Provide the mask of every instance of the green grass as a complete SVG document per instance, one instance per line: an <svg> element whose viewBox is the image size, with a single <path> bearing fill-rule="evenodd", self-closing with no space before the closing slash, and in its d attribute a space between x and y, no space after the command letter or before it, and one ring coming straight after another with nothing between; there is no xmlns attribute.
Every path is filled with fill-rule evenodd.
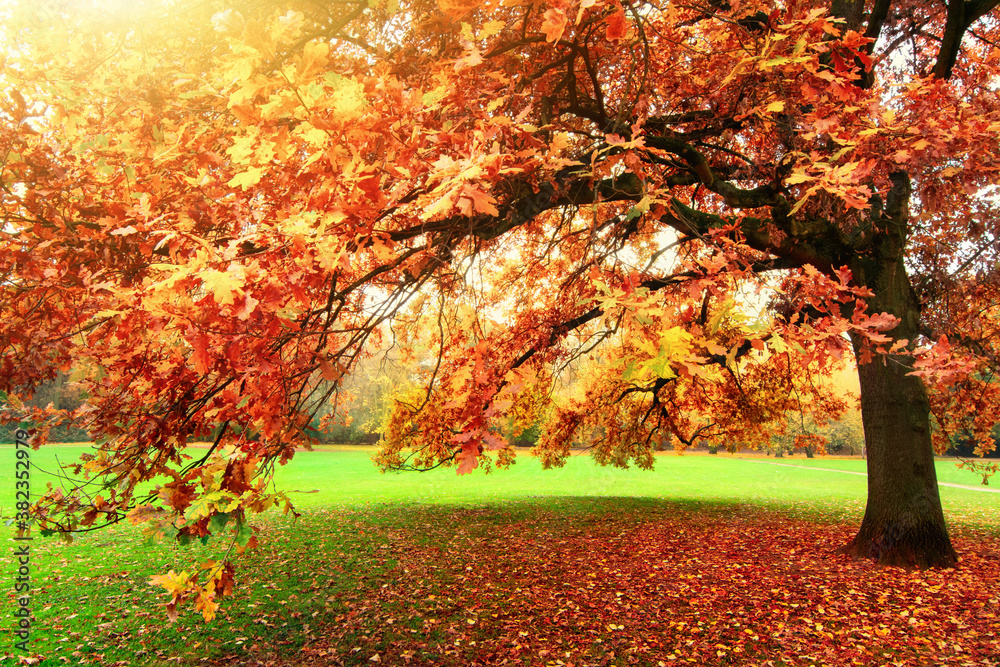
<svg viewBox="0 0 1000 667"><path fill-rule="evenodd" d="M572 456L563 468L544 471L534 457L522 454L511 469L458 477L452 468L422 473L388 473L382 476L372 469L369 450L348 450L333 452L307 452L299 454L293 464L279 470L278 481L282 488L319 492L292 495L300 507L323 507L391 503L475 504L525 498L572 497L620 497L666 499L677 502L750 504L784 511L822 516L835 520L857 520L862 515L867 489L864 476L805 470L801 467L825 468L864 473L866 462L860 459L786 457L781 459L733 455L661 455L652 471L597 466L589 456ZM947 487L940 488L948 516L962 524L987 529L996 525L1000 495ZM937 470L939 481L979 487L982 478L968 471L958 469L952 459L937 460Z"/></svg>
<svg viewBox="0 0 1000 667"><path fill-rule="evenodd" d="M762 512L826 522L857 522L862 515L866 488L865 477L803 468L814 467L863 472L863 460L788 457L780 460L719 455L661 456L654 471L602 468L585 456L572 456L564 468L546 471L529 455L521 455L512 469L458 477L452 468L423 473L378 474L371 461L371 450L335 448L298 454L289 465L278 469L277 485L290 493L303 517L295 522L274 512L262 518L264 546L239 561L240 587L217 619L207 624L188 610L176 625L167 624L161 605L166 599L147 583L152 575L218 556L228 546L220 541L188 546L147 542L137 527L123 526L81 536L69 546L53 539L36 538L31 542L34 622L31 649L49 665L86 661L103 664L162 664L169 657L180 657L183 664L196 664L201 657L229 655L244 650L291 656L323 627L349 616L366 593L377 591L396 564L394 553L403 533L420 535L422 526L468 522L469 534L486 536L496 527L521 522L549 522L560 531L584 530L594 521L678 510L714 513ZM945 487L941 491L949 521L954 531L985 531L1000 536L1000 495ZM32 453L34 493L40 492L47 480L41 472L75 459L84 447L52 446ZM0 488L9 489L0 500L0 515L12 516L14 447L0 445ZM976 486L980 479L941 460L937 471L942 481ZM14 568L8 557L2 576L11 582ZM13 654L13 640L0 651ZM13 592L4 601L13 612Z"/></svg>
<svg viewBox="0 0 1000 667"><path fill-rule="evenodd" d="M859 458L843 458L823 457L810 459L795 457L788 457L781 459L766 459L772 462L799 466L832 469L845 471L862 473L866 472L867 461ZM959 469L957 465L958 459L951 457L939 457L936 462L936 470L939 482L981 487L982 477L965 469ZM1000 483L1000 479L994 480L994 482Z"/></svg>

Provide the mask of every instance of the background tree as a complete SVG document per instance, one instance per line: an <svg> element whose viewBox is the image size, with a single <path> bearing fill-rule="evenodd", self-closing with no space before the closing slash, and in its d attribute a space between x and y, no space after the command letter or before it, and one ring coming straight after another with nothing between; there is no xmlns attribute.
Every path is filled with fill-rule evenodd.
<svg viewBox="0 0 1000 667"><path fill-rule="evenodd" d="M306 426L357 361L401 329L387 327L404 313L429 335L435 354L419 389L396 402L383 466L453 464L468 473L494 451L502 465L513 456L500 431L510 411L525 413L553 386L552 368L600 343L605 364L587 379L583 400L553 412L537 447L545 463L559 464L571 439L600 428L595 454L602 463L649 465L658 433L751 446L762 444L796 392L821 410L838 411L808 379L856 355L869 463L869 501L859 533L845 551L893 565L953 565L934 473L933 454L957 425L987 450L989 418L996 414L997 276L997 65L995 0L637 3L614 0L345 2L137 4L120 16L85 3L3 6L2 183L0 390L24 394L72 364L93 368L81 417L97 441L97 453L80 465L102 491L49 494L38 503L43 528L65 533L127 518L181 538L206 537L234 524L245 543L247 514L287 501L266 487L268 472L309 442ZM228 569L215 568L203 582L163 580L178 601L191 594L207 616L228 584ZM744 295L777 286L784 305L768 317L747 317L735 306ZM186 454L189 441L217 434L209 453ZM170 481L141 498L136 485L161 475ZM711 425L687 423L688 414L713 414ZM931 414L942 439L932 442Z"/></svg>

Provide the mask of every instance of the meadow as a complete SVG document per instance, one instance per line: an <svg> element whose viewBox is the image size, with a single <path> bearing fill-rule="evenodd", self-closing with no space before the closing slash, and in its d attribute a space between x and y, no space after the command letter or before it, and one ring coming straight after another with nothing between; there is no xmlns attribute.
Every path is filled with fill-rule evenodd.
<svg viewBox="0 0 1000 667"><path fill-rule="evenodd" d="M301 515L297 520L274 511L259 518L261 547L238 559L238 587L211 623L185 608L176 624L166 622L166 595L148 583L150 576L219 556L229 546L225 539L187 546L147 540L138 528L124 525L80 536L71 544L35 537L31 543L34 622L29 653L15 651L12 634L3 649L3 664L198 665L761 665L1000 665L1000 494L979 491L981 479L945 459L938 462L939 481L969 487L940 489L961 564L956 570L911 572L852 561L830 553L850 538L863 513L866 483L862 459L663 454L653 471L601 468L585 456L573 456L564 468L546 471L528 454L521 455L512 469L459 477L449 470L381 475L370 462L371 450L332 447L301 453L279 471L276 483L290 493ZM78 457L81 447L53 446L32 453L34 490L45 485L43 472ZM0 484L13 499L13 446L0 446ZM16 563L6 558L3 577L12 582ZM16 607L12 590L6 597L7 619ZM3 517L10 517L12 501L3 499Z"/></svg>

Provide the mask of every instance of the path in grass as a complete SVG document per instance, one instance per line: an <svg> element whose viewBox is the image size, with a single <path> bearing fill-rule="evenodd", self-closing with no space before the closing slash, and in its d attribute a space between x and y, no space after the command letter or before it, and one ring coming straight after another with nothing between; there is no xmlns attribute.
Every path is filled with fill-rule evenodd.
<svg viewBox="0 0 1000 667"><path fill-rule="evenodd" d="M778 463L771 461L758 460L750 459L750 462L759 463L783 467L789 467L810 470L818 470L822 471L856 475L867 477L867 473L839 469L814 466L808 466ZM965 484L957 484L945 482L938 482L939 486L965 489L971 491L995 493L1000 493L1000 489L989 488L985 486L973 486Z"/></svg>
<svg viewBox="0 0 1000 667"><path fill-rule="evenodd" d="M758 466L734 457L663 457L654 472L597 468L588 458L573 457L564 469L543 472L531 458L521 458L513 470L456 478L453 469L426 474L378 475L366 451L305 452L279 472L283 487L309 492L294 494L304 515L296 523L273 513L262 520L262 548L240 562L240 586L216 619L207 624L189 612L175 625L164 624L163 596L146 583L152 574L214 556L219 546L144 545L131 526L85 537L68 548L50 540L35 539L34 653L47 664L158 665L373 665L460 665L614 665L703 664L848 665L853 659L866 664L991 664L991 656L999 655L996 581L1000 579L1000 524L995 497L959 489L941 490L963 567L957 571L912 574L874 568L829 554L850 537L864 507L864 479L815 470ZM822 460L838 467L857 462Z"/></svg>

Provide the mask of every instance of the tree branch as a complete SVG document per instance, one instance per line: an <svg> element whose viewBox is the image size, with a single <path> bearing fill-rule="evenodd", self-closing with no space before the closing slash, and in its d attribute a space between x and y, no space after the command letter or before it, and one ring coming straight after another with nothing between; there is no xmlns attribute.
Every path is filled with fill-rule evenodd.
<svg viewBox="0 0 1000 667"><path fill-rule="evenodd" d="M941 45L932 73L937 77L943 79L949 79L957 59L964 34L972 25L976 21L1000 4L1000 0L949 0L947 7L946 23Z"/></svg>

